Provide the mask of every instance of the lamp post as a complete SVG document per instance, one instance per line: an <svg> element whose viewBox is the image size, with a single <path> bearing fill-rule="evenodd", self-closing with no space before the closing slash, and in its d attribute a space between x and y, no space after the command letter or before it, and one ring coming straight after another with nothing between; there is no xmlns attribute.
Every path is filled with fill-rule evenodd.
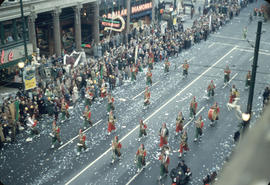
<svg viewBox="0 0 270 185"><path fill-rule="evenodd" d="M22 90L24 90L24 80L23 71L25 64L23 61L20 61L18 64L18 66L22 75Z"/></svg>
<svg viewBox="0 0 270 185"><path fill-rule="evenodd" d="M260 21L259 20L257 29L256 42L254 52L254 56L253 60L252 69L251 83L250 86L248 99L247 108L246 114L249 114L249 116L247 120L246 121L245 127L247 127L249 124L252 113L252 105L254 93L255 85L256 74L258 58L259 50L260 41L262 25L262 21ZM245 116L246 118L248 117L246 116Z"/></svg>
<svg viewBox="0 0 270 185"><path fill-rule="evenodd" d="M22 21L23 31L23 38L24 44L25 58L27 61L27 65L28 63L28 53L27 49L26 36L26 28L25 24L26 26L25 19L23 9L23 5L22 0L20 0L21 17Z"/></svg>

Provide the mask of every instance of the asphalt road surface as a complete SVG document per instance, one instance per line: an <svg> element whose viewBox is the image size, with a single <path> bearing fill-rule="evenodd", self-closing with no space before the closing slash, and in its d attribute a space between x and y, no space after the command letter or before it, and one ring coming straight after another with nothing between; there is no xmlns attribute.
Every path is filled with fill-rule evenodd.
<svg viewBox="0 0 270 185"><path fill-rule="evenodd" d="M143 109L143 93L145 86L145 74L140 72L136 83L128 83L112 92L115 98L116 116L117 120L116 124L117 130L115 134L106 137L107 126L106 101L99 104L95 103L92 107L92 121L96 124L85 131L88 152L83 152L80 156L76 156L77 137L79 129L83 127L83 121L80 117L83 109L83 104L78 104L71 111L71 119L61 124L61 138L64 144L50 150L51 140L50 135L52 119L46 118L40 123L39 128L42 132L40 138L36 138L30 143L25 143L26 133L19 135L17 143L5 147L0 153L0 180L6 185L31 184L70 184L74 185L83 184L115 184L119 185L132 184L148 185L157 184L170 184L172 180L168 177L158 182L160 164L158 160L159 152L159 139L158 132L163 122L167 123L169 131L169 145L171 149L169 170L177 166L179 161L178 154L180 138L175 136L175 120L178 112L182 111L185 118L185 128L188 133L188 143L190 150L182 158L191 169L192 173L190 184L201 184L202 178L211 170L215 169L219 171L227 160L233 148L233 134L237 129L238 119L233 111L228 111L226 104L229 98L230 85L234 84L240 92L240 100L241 110L245 112L249 90L245 90L245 79L247 72L251 67L254 50L247 41L243 40L242 33L243 28L247 25L248 31L247 38L254 43L256 37L257 23L258 18L248 25L248 14L255 7L259 7L260 3L250 5L241 11L240 16L236 17L217 32L211 35L206 42L202 41L183 52L176 58L171 59L170 74L164 74L164 67L162 63L155 64L153 72L153 84L151 88L151 104L147 109ZM270 55L270 23L264 23L262 29L266 31L261 37L261 41L253 106L254 116L252 122L256 121L262 106L262 93L270 78L270 65L269 61ZM193 96L197 97L199 115L202 115L205 124L201 141L193 142L195 134L194 121L188 121L189 111L189 104ZM136 152L140 143L144 143L147 153L146 159L148 163L147 167L139 174L135 173L137 169L134 161ZM110 164L112 158L111 141L115 135L118 135L122 144L122 155L120 161ZM216 100L221 108L218 124L210 128L207 112ZM140 141L137 141L139 132L138 127L140 118L145 120L148 126L147 131L148 136ZM223 87L223 71L226 65L230 66L232 79L229 86ZM216 85L215 96L209 100L205 99L206 89L212 79ZM181 65L185 59L189 60L190 68L188 78L183 79Z"/></svg>

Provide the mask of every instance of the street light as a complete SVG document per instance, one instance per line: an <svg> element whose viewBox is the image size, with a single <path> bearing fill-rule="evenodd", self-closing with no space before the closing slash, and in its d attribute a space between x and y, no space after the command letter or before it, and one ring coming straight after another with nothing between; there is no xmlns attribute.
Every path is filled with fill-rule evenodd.
<svg viewBox="0 0 270 185"><path fill-rule="evenodd" d="M243 121L245 121L246 122L250 120L250 114L248 113L242 113L242 117Z"/></svg>
<svg viewBox="0 0 270 185"><path fill-rule="evenodd" d="M24 61L23 63L22 61L18 63L18 67L21 69L23 69L25 64L24 65Z"/></svg>

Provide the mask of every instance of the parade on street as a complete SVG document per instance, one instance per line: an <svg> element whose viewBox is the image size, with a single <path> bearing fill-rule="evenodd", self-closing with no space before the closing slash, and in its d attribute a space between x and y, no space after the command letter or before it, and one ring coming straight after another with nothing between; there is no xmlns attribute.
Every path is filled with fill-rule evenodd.
<svg viewBox="0 0 270 185"><path fill-rule="evenodd" d="M87 10L86 5L73 7L74 16L65 19L60 16L69 10L58 10L48 17L52 17L52 27L59 29L59 44L56 30L47 35L54 34L54 39L46 41L49 45L54 45L54 49L47 52L40 46L45 42L39 39L41 32L38 26L45 26L36 23L37 29L33 28L30 17L27 28L29 34L33 31L36 37L26 36L30 43L36 42L37 46L33 46L32 58L21 67L14 68L5 62L0 64L0 76L4 79L10 70L17 71L14 78L21 78L21 83L16 81L17 87L6 87L12 83L0 82L0 184L7 185L19 184L36 185L58 184L65 185L97 185L101 184L120 185L206 185L218 180L217 176L222 173L223 166L229 162L236 147L248 128L255 127L270 100L270 24L264 9L265 1L235 1L192 1L192 7L181 1L167 3L156 1L139 1L126 0L123 5L130 7L114 16L109 12L121 7L116 2L108 3L112 8L105 9L103 14L103 1L91 1ZM4 61L4 47L12 43L1 38L16 39L13 35L3 31L9 27L0 19L0 47L3 51L1 55ZM92 42L86 46L84 26L84 19L93 24ZM254 55L258 22L262 20L262 33L260 37L258 56ZM250 93L254 90L251 102L252 111L247 123L242 116L250 109ZM69 28L69 19L74 21L75 31ZM33 88L28 88L28 79L34 79ZM172 20L166 18L165 13L171 11ZM10 6L4 3L0 8L0 16L2 10ZM29 2L23 1L27 15ZM254 60L258 63L254 74ZM61 23L57 22L56 14L60 17ZM74 40L71 39L70 32L74 32ZM18 32L16 38L25 35ZM78 34L78 24L82 29ZM10 63L13 56L8 55ZM139 16L145 16L141 22ZM255 86L253 79L256 74Z"/></svg>

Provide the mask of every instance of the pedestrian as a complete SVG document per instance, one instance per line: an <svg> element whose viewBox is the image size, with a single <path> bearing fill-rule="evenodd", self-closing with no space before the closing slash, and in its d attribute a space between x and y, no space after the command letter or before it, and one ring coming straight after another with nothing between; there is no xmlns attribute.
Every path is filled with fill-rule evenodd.
<svg viewBox="0 0 270 185"><path fill-rule="evenodd" d="M122 144L118 141L118 136L115 136L112 142L112 153L113 151L112 159L112 163L114 163L116 159L119 159L121 155L120 149L122 148Z"/></svg>
<svg viewBox="0 0 270 185"><path fill-rule="evenodd" d="M160 129L159 134L160 138L160 142L159 146L161 150L162 148L162 147L168 144L169 131L167 127L166 128L166 123L163 123L161 128Z"/></svg>
<svg viewBox="0 0 270 185"><path fill-rule="evenodd" d="M77 145L77 155L81 155L80 154L82 150L83 149L85 150L83 151L88 151L88 150L85 143L86 140L86 136L83 132L81 128L79 131L79 141Z"/></svg>
<svg viewBox="0 0 270 185"><path fill-rule="evenodd" d="M195 118L198 104L196 101L196 97L194 96L190 104L190 119L193 118Z"/></svg>
<svg viewBox="0 0 270 185"><path fill-rule="evenodd" d="M194 142L196 142L202 134L202 129L204 125L204 124L202 120L202 116L199 116L198 120L195 121L195 137Z"/></svg>
<svg viewBox="0 0 270 185"><path fill-rule="evenodd" d="M73 102L74 107L79 97L78 90L77 86L75 85L73 88L72 98Z"/></svg>
<svg viewBox="0 0 270 185"><path fill-rule="evenodd" d="M189 149L187 142L188 140L187 131L186 130L184 131L183 132L181 136L180 146L179 153L180 151L179 156L180 157L182 157L183 151L184 149L184 151L188 151Z"/></svg>
<svg viewBox="0 0 270 185"><path fill-rule="evenodd" d="M52 124L52 133L50 134L52 138L52 143L51 148L54 148L55 146L56 141L58 141L61 146L63 144L60 138L60 128L56 125L56 121L54 120Z"/></svg>
<svg viewBox="0 0 270 185"><path fill-rule="evenodd" d="M182 112L179 112L176 119L176 137L179 133L180 132L181 133L183 129L184 116L183 118Z"/></svg>
<svg viewBox="0 0 270 185"><path fill-rule="evenodd" d="M230 70L228 65L226 65L226 67L224 71L224 85L227 85L228 81L229 83L230 77L231 70Z"/></svg>
<svg viewBox="0 0 270 185"><path fill-rule="evenodd" d="M243 30L243 38L246 39L247 37L247 27L244 27Z"/></svg>
<svg viewBox="0 0 270 185"><path fill-rule="evenodd" d="M116 119L112 111L112 109L109 114L108 121L108 127L107 131L108 129L108 134L106 135L110 135L112 131L116 131L115 123Z"/></svg>
<svg viewBox="0 0 270 185"><path fill-rule="evenodd" d="M270 96L270 88L268 87L266 87L263 93L263 106L264 106L269 102Z"/></svg>
<svg viewBox="0 0 270 185"><path fill-rule="evenodd" d="M144 144L141 144L136 153L136 157L137 167L138 168L137 173L138 173L143 169L146 164L145 158L147 153L146 152L145 147L144 149Z"/></svg>
<svg viewBox="0 0 270 185"><path fill-rule="evenodd" d="M147 135L146 131L147 127L147 125L142 121L144 120L140 120L139 124L140 124L139 134L139 138L138 141L140 141L142 137Z"/></svg>

